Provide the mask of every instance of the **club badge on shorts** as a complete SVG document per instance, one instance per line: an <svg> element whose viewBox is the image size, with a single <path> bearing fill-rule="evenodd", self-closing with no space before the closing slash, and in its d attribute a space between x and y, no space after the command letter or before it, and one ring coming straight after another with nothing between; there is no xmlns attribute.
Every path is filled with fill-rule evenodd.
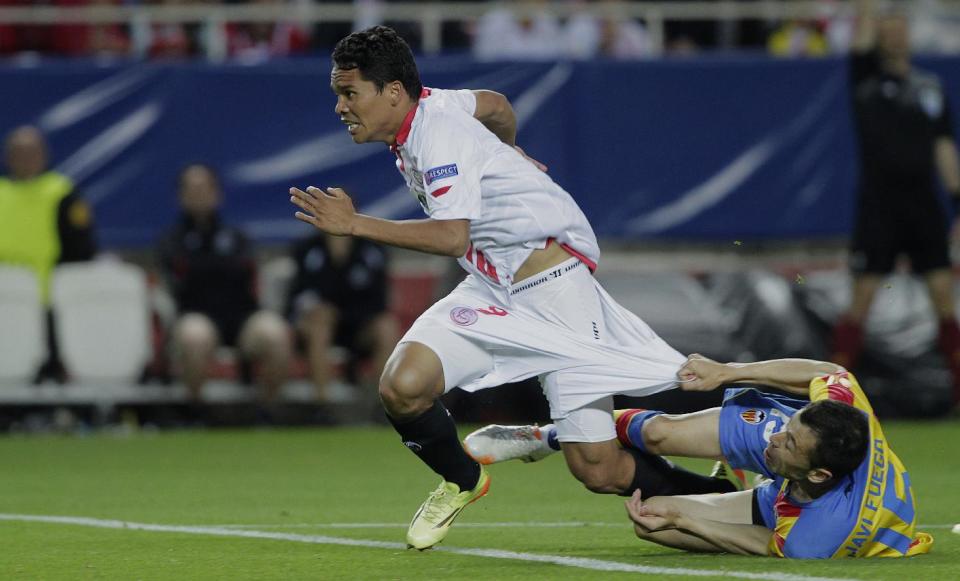
<svg viewBox="0 0 960 581"><path fill-rule="evenodd" d="M473 308L467 307L454 307L450 312L450 317L453 323L459 326L470 326L477 322L478 318L478 314Z"/></svg>
<svg viewBox="0 0 960 581"><path fill-rule="evenodd" d="M740 416L743 421L749 424L756 425L764 421L766 414L763 410L751 409L740 412Z"/></svg>

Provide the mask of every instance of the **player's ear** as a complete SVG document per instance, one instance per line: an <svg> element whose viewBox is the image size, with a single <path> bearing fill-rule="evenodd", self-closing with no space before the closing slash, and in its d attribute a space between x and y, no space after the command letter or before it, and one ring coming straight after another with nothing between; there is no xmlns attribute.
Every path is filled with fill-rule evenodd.
<svg viewBox="0 0 960 581"><path fill-rule="evenodd" d="M399 105L402 101L405 94L405 89L400 81L393 81L387 85L388 95L393 106Z"/></svg>
<svg viewBox="0 0 960 581"><path fill-rule="evenodd" d="M812 484L820 484L830 480L833 476L831 472L824 468L815 468L808 471L807 478Z"/></svg>

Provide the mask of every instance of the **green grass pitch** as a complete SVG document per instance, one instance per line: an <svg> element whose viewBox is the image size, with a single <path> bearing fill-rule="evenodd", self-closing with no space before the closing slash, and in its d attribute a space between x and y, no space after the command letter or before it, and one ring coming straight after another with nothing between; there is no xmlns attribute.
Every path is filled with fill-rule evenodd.
<svg viewBox="0 0 960 581"><path fill-rule="evenodd" d="M947 526L960 521L957 485L960 474L960 422L887 422L885 427L889 440L910 471L919 503L919 519L936 538L932 554L911 559L838 560L814 562L681 553L636 540L626 520L621 498L589 494L567 472L560 456L534 464L509 463L492 467L491 493L465 511L442 546L450 550L418 552L401 548L406 522L437 481L387 428L185 432L117 436L102 434L89 437L0 437L0 529L0 579L525 579L714 578L809 579L960 579L960 535L952 534ZM102 528L55 522L26 522L8 515L44 515L125 521L170 527L144 531L131 524L125 528ZM633 566L633 571L607 571L574 567L584 561L595 567ZM497 550L511 553L469 553L466 549Z"/></svg>

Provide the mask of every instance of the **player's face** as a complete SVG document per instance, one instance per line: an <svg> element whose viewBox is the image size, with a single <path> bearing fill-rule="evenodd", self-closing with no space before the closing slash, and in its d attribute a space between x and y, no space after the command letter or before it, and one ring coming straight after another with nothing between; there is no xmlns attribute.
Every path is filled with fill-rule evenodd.
<svg viewBox="0 0 960 581"><path fill-rule="evenodd" d="M802 424L798 419L802 411L796 414L785 425L783 430L771 436L770 441L764 452L764 460L771 471L783 477L793 480L805 480L811 471L810 458L817 444L816 434L808 427Z"/></svg>
<svg viewBox="0 0 960 581"><path fill-rule="evenodd" d="M398 128L395 121L396 117L394 93L395 87L389 83L382 91L378 91L376 84L363 78L358 69L341 69L334 67L331 76L331 88L337 96L335 112L346 126L355 143L361 143L377 141L392 143Z"/></svg>

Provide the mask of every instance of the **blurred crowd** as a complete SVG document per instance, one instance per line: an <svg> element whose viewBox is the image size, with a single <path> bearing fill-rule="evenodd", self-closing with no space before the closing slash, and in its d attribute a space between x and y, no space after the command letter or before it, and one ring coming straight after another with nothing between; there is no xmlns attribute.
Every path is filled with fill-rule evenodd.
<svg viewBox="0 0 960 581"><path fill-rule="evenodd" d="M163 298L153 309L154 358L142 378L181 379L191 405L203 402L203 388L211 377L223 377L223 351L227 350L228 374L259 385L257 400L268 405L276 400L284 384L298 373L313 384L317 401L327 402L330 382L340 376L363 389L363 395L371 396L386 359L399 338L399 320L389 309L388 255L382 247L363 240L317 234L294 243L282 256L290 266L287 276L280 277L281 295L273 309L264 307L260 296L258 266L254 249L245 231L223 220L221 209L225 196L215 167L196 162L181 169L175 189L181 212L159 241L155 252L152 293ZM62 316L53 292L55 272L66 263L85 263L95 268L97 249L93 211L71 179L50 167L46 137L34 126L22 126L6 135L3 144L4 173L0 175L0 274L9 276L12 270L31 272L36 281L40 303L46 312L47 356L34 375L33 383L77 379L62 355ZM10 370L0 368L0 378L10 379ZM95 293L105 292L111 283L106 283ZM341 357L331 351L339 346Z"/></svg>
<svg viewBox="0 0 960 581"><path fill-rule="evenodd" d="M480 18L459 20L443 14L441 46L445 52L472 52L477 58L536 60L565 58L582 59L589 58L640 59L662 54L682 54L705 50L766 50L775 55L789 57L812 57L845 52L851 43L854 15L849 5L838 0L818 0L818 17L806 20L666 20L663 30L662 46L656 46L646 23L623 14L623 5L645 3L641 0L518 0L514 2L460 0L490 5ZM152 59L226 58L250 64L328 50L337 39L352 31L384 22L384 6L392 0L221 0L228 5L252 4L277 5L278 17L274 22L221 22L216 19L191 23L152 22L137 16L128 23L94 24L0 24L0 56L49 56ZM960 19L945 16L940 0L915 0L911 34L919 52L960 53ZM62 7L212 4L205 0L0 0L0 7L49 6ZM353 4L354 22L304 22L278 13L297 14L298 9L315 3L335 5ZM423 32L418 22L389 22L417 47ZM422 0L426 8L435 0Z"/></svg>

